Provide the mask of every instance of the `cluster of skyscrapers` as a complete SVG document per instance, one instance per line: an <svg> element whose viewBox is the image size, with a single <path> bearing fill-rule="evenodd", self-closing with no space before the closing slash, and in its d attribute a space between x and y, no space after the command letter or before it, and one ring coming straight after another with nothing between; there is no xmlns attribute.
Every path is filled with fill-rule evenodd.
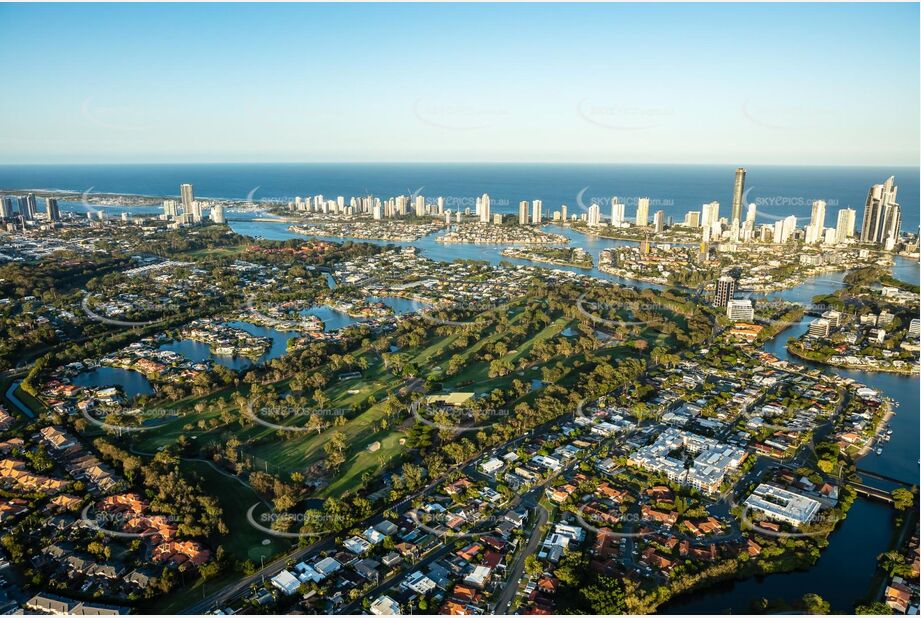
<svg viewBox="0 0 921 618"><path fill-rule="evenodd" d="M716 201L703 204L700 210L687 212L682 222L683 227L701 229L701 242L729 241L733 243L758 242L771 242L781 245L794 238L808 244L841 245L856 237L856 210L849 208L839 209L834 227L826 227L827 202L815 199L811 204L810 222L800 231L797 225L797 216L791 215L777 220L772 224L756 225L758 210L756 203L744 204L746 170L738 167L735 176L731 214L729 219L720 217L720 203ZM890 177L885 183L871 187L868 195L859 243L879 245L890 251L898 241L901 221L901 211L896 199L897 188L894 184L894 178ZM619 227L629 226L624 213L624 205L616 198L612 198L610 226ZM637 203L635 226L649 228L649 198L640 198ZM594 203L589 209L587 219L589 226L604 226L598 205ZM657 232L661 232L665 223L664 211L658 210L654 215L652 224Z"/></svg>
<svg viewBox="0 0 921 618"><path fill-rule="evenodd" d="M502 214L493 212L492 199L485 193L473 199L465 198L456 209L446 208L446 201L444 197L430 198L420 195L400 195L383 200L375 196L351 197L347 203L345 197L339 196L335 199L328 199L322 195L299 197L287 203L290 211L328 214L357 215L371 215L373 220L382 220L409 216L422 217L444 217L446 224L461 222L463 217L473 217L481 223L501 224L503 220ZM522 225L539 224L543 221L542 200L534 200L533 202L521 201L519 205L518 223ZM472 201L473 209L469 208Z"/></svg>
<svg viewBox="0 0 921 618"><path fill-rule="evenodd" d="M347 204L345 196L339 196L335 199L327 199L322 193L314 196L298 197L288 203L288 209L292 211L328 214L357 215L371 215L374 220L380 220L413 215L419 217L438 215L442 216L451 211L445 209L445 198L439 197L433 201L427 201L423 195L402 195L383 200L375 196L351 197ZM486 201L485 210L489 212L489 197L485 195L476 199L477 214L480 213L484 197Z"/></svg>
<svg viewBox="0 0 921 618"><path fill-rule="evenodd" d="M0 220L11 221L18 218L24 227L29 222L44 220L48 222L59 222L61 218L60 210L57 199L53 197L45 197L45 212L40 216L35 195L31 193L20 196L0 196Z"/></svg>
<svg viewBox="0 0 921 618"><path fill-rule="evenodd" d="M179 225L192 225L202 223L204 219L202 202L194 199L193 188L191 184L181 184L180 189L180 200L164 200L163 205L163 211L162 219L173 222ZM226 223L224 208L220 203L211 207L210 216L212 222L221 224Z"/></svg>

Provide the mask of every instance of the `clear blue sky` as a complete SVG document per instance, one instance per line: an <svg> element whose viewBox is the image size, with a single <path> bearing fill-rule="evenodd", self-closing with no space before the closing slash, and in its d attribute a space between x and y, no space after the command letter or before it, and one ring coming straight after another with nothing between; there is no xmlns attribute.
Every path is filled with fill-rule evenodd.
<svg viewBox="0 0 921 618"><path fill-rule="evenodd" d="M919 8L917 4L696 4L318 5L179 4L29 5L4 4L0 6L0 163L53 162L345 161L508 161L919 165Z"/></svg>

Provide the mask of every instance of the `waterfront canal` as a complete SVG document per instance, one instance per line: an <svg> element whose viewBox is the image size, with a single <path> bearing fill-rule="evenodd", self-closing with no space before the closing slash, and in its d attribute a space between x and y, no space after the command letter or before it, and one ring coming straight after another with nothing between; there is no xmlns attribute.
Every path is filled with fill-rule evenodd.
<svg viewBox="0 0 921 618"><path fill-rule="evenodd" d="M735 582L726 582L675 599L659 611L666 614L715 614L752 612L751 600L763 598L793 603L807 593L818 593L831 604L833 611L848 613L853 611L854 604L865 598L876 569L876 557L886 550L895 531L892 508L887 505L860 498L852 505L847 517L829 539L830 543L814 566L806 571L762 576ZM858 462L858 468L917 484L919 453L919 377L841 369L807 362L788 355L785 342L806 332L809 317L802 322L790 327L764 346L765 350L781 359L816 368L824 372L851 378L881 392L898 404L889 424L893 431L892 440L884 445L882 455L869 454ZM769 295L792 301L809 303L813 296L829 292L842 286L843 273L830 273L792 289ZM899 258L893 268L894 276L917 284L919 278L918 262Z"/></svg>
<svg viewBox="0 0 921 618"><path fill-rule="evenodd" d="M704 614L749 613L752 599L783 600L791 604L810 592L822 595L837 612L851 612L855 603L865 598L876 569L876 557L887 549L894 532L893 512L889 506L861 498L855 501L847 517L830 538L830 544L813 567L804 571L755 577L736 582L726 582L679 597L659 610L666 614ZM851 378L881 392L898 404L890 423L893 433L891 441L884 446L883 455L869 454L859 462L859 468L900 479L906 482L917 483L919 454L919 377L854 371L813 364L793 357L786 352L786 340L801 336L811 318L804 318L802 322L787 329L763 347L779 358ZM414 242L389 243L381 241L370 241L381 245L414 246L426 257L440 261L467 259L540 266L529 261L504 258L499 253L505 245L441 244L434 240L436 233ZM757 296L810 304L814 296L831 293L843 286L844 272L832 272L809 280L796 287L780 292ZM584 235L559 226L549 226L552 230L569 238L571 247L579 247L591 254L596 265L601 249L631 244L627 242ZM286 225L236 221L233 226L238 233L272 239L307 238L289 232ZM898 279L919 283L919 262L897 257L892 272ZM613 277L594 268L590 270L571 267L542 265L549 268L558 268L638 287L659 287L650 284ZM348 239L326 238L339 243Z"/></svg>

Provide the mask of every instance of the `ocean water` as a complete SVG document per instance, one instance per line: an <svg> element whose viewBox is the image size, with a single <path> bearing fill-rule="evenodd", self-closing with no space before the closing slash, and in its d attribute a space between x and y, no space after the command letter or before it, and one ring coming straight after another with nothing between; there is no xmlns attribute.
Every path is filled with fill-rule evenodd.
<svg viewBox="0 0 921 618"><path fill-rule="evenodd" d="M272 199L293 200L294 196L322 194L328 198L373 195L380 197L417 193L432 198L442 195L452 210L474 207L475 197L488 192L494 212L517 213L519 200L542 199L545 217L566 203L569 213L581 214L593 202L600 203L603 216L610 216L610 198L617 195L626 205L627 217L633 216L638 197L650 197L650 218L657 209L679 221L688 210L698 210L703 202L720 201L720 215L730 214L735 165L474 164L291 164L58 165L0 165L0 192L21 189L63 189L79 191L177 196L180 183L192 182L196 196L255 200ZM825 226L834 226L837 210L848 207L856 209L859 229L868 188L894 174L902 207L903 231L916 231L919 226L919 169L915 168L746 166L746 203L758 204L758 223L769 223L790 215L808 219L814 198L828 202Z"/></svg>
<svg viewBox="0 0 921 618"><path fill-rule="evenodd" d="M565 165L305 165L221 165L0 166L0 190L36 188L175 196L182 182L192 182L197 196L239 199L284 199L321 193L328 197L373 194L380 197L416 193L430 197L445 196L449 207L472 207L476 194L490 193L494 212L515 213L519 200L543 199L545 217L564 203L576 215L595 198L602 203L602 214L609 215L609 197L617 194L625 203L628 216L634 214L636 197L649 196L652 212L660 208L676 219L714 199L721 203L721 215L729 215L735 166ZM660 610L665 614L747 612L754 597L797 599L807 592L820 593L838 611L848 611L866 594L878 554L885 550L894 530L891 511L884 505L859 499L816 565L809 570L726 583L676 599ZM918 231L918 168L788 167L747 166L747 201L759 204L759 223L769 223L788 215L809 218L813 198L828 201L826 226L833 226L838 208L855 208L859 227L868 187L895 174L902 208L903 231ZM861 468L917 483L919 453L918 378L824 369L830 373L844 373L888 395L900 404L891 424L895 434L881 456L870 455L859 462ZM444 246L427 237L411 244L433 259L487 259L496 264L501 258L496 247L461 245ZM295 237L284 224L253 221L251 215L232 214L234 229L243 234L279 239ZM829 273L778 295L807 302L813 295L839 288L844 273ZM583 247L596 257L605 246L617 246L618 241L575 234L561 228L550 228L570 236L573 245ZM897 277L916 282L920 279L917 260L897 259L894 271ZM765 347L783 359L786 339L802 332L793 327ZM62 209L80 209L80 204L62 205ZM589 274L611 278L593 269Z"/></svg>

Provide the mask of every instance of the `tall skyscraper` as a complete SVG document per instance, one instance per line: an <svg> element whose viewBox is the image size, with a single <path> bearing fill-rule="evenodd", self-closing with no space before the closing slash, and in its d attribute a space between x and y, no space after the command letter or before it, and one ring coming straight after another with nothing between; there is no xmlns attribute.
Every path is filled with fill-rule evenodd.
<svg viewBox="0 0 921 618"><path fill-rule="evenodd" d="M57 199L52 197L48 197L45 199L46 203L46 217L48 221L60 221L61 219L59 207Z"/></svg>
<svg viewBox="0 0 921 618"><path fill-rule="evenodd" d="M14 201L12 197L6 196L2 196L0 199L0 219L12 219L14 212Z"/></svg>
<svg viewBox="0 0 921 618"><path fill-rule="evenodd" d="M810 222L814 227L824 229L825 225L826 206L826 202L822 200L815 200L812 205L812 210Z"/></svg>
<svg viewBox="0 0 921 618"><path fill-rule="evenodd" d="M836 243L841 244L848 238L854 236L855 232L856 211L854 209L846 208L838 211L836 226Z"/></svg>
<svg viewBox="0 0 921 618"><path fill-rule="evenodd" d="M596 227L600 225L601 220L600 211L600 206L596 203L594 203L589 207L587 221L588 225L592 227Z"/></svg>
<svg viewBox="0 0 921 618"><path fill-rule="evenodd" d="M714 307L726 308L729 302L734 296L736 285L735 279L730 276L722 276L717 280L714 302Z"/></svg>
<svg viewBox="0 0 921 618"><path fill-rule="evenodd" d="M716 200L707 204L702 205L700 217L700 226L706 228L711 227L714 223L719 221L719 212L720 204Z"/></svg>
<svg viewBox="0 0 921 618"><path fill-rule="evenodd" d="M568 208L566 204L562 204L561 207L561 218L564 223L567 220L568 216Z"/></svg>
<svg viewBox="0 0 921 618"><path fill-rule="evenodd" d="M753 203L750 203L747 208L746 218L746 222L751 222L753 228L757 218L757 205Z"/></svg>
<svg viewBox="0 0 921 618"><path fill-rule="evenodd" d="M415 199L415 205L414 203L415 211L415 215L418 217L424 217L426 213L425 212L425 200L424 196L417 195Z"/></svg>
<svg viewBox="0 0 921 618"><path fill-rule="evenodd" d="M774 222L772 238L774 244L782 244L784 241L783 234L784 224L784 220L779 220Z"/></svg>
<svg viewBox="0 0 921 618"><path fill-rule="evenodd" d="M864 243L883 244L889 237L898 238L901 216L900 207L897 201L897 188L894 184L894 177L890 176L882 185L873 185L869 190L863 218L860 241Z"/></svg>
<svg viewBox="0 0 921 618"><path fill-rule="evenodd" d="M522 200L519 204L519 215L518 219L520 225L527 225L529 222L529 215L530 205L528 201Z"/></svg>
<svg viewBox="0 0 921 618"><path fill-rule="evenodd" d="M226 222L225 213L223 205L218 204L211 208L210 216L212 221L217 224L225 224Z"/></svg>
<svg viewBox="0 0 921 618"><path fill-rule="evenodd" d="M699 228L701 225L701 213L698 211L688 211L685 216L683 226L691 228Z"/></svg>
<svg viewBox="0 0 921 618"><path fill-rule="evenodd" d="M178 203L174 200L164 200L163 205L164 215L167 220L169 220L177 218L179 214L179 208Z"/></svg>
<svg viewBox="0 0 921 618"><path fill-rule="evenodd" d="M30 221L35 218L36 208L36 201L33 193L30 193L19 197L19 210L23 221Z"/></svg>
<svg viewBox="0 0 921 618"><path fill-rule="evenodd" d="M734 219L732 222L729 230L730 234L730 238L731 242L735 243L739 242L740 238L741 228L739 219Z"/></svg>
<svg viewBox="0 0 921 618"><path fill-rule="evenodd" d="M611 206L611 226L620 226L624 224L625 220L625 205L619 201L619 198L615 196L616 197L612 197Z"/></svg>
<svg viewBox="0 0 921 618"><path fill-rule="evenodd" d="M649 197L638 198L635 224L638 226L644 227L648 225L649 208Z"/></svg>
<svg viewBox="0 0 921 618"><path fill-rule="evenodd" d="M790 215L783 220L782 223L781 243L786 243L789 238L793 237L796 230L796 224L797 220L794 215Z"/></svg>
<svg viewBox="0 0 921 618"><path fill-rule="evenodd" d="M480 209L479 214L480 216L479 220L483 223L489 223L491 219L491 210L490 199L488 194L484 193L480 200Z"/></svg>
<svg viewBox="0 0 921 618"><path fill-rule="evenodd" d="M888 211L884 220L883 231L883 242L886 246L888 251L898 240L900 234L901 218L901 210L899 205L895 204Z"/></svg>
<svg viewBox="0 0 921 618"><path fill-rule="evenodd" d="M180 189L181 204L184 213L188 213L191 212L192 203L194 199L193 194L193 188L191 184L181 184Z"/></svg>
<svg viewBox="0 0 921 618"><path fill-rule="evenodd" d="M744 168L736 168L733 195L732 210L730 224L734 221L741 221L745 179L746 171Z"/></svg>
<svg viewBox="0 0 921 618"><path fill-rule="evenodd" d="M658 233L664 231L665 223L665 216L663 210L659 210L655 212L653 220L654 228L655 232Z"/></svg>
<svg viewBox="0 0 921 618"><path fill-rule="evenodd" d="M824 227L826 206L826 202L821 200L815 200L812 205L812 209L810 223L806 230L806 235L805 240L806 244L813 244L821 242L824 236Z"/></svg>
<svg viewBox="0 0 921 618"><path fill-rule="evenodd" d="M539 225L542 223L542 200L532 200L532 216L531 220L532 224Z"/></svg>

